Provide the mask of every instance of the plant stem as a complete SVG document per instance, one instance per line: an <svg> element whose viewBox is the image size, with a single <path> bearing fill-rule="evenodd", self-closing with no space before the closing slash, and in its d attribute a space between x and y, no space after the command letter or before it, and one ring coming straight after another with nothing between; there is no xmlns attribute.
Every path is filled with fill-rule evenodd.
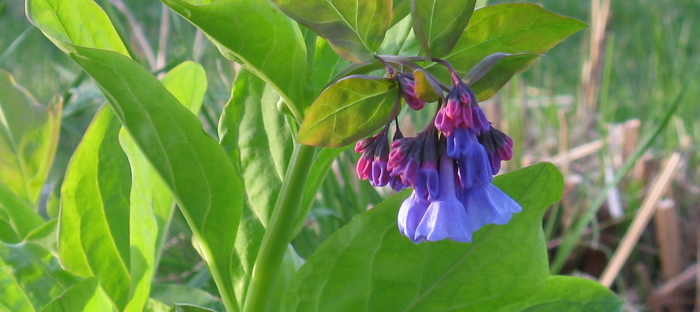
<svg viewBox="0 0 700 312"><path fill-rule="evenodd" d="M256 260L243 309L243 312L257 312L266 311L283 256L292 238L295 223L298 218L303 192L309 172L313 162L315 147L297 144L295 148L279 195L277 199L272 217L268 225Z"/></svg>

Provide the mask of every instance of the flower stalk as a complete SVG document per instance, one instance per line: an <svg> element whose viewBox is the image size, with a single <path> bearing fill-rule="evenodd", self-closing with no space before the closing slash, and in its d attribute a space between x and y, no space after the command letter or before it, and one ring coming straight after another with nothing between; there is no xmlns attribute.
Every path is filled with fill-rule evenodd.
<svg viewBox="0 0 700 312"><path fill-rule="evenodd" d="M266 311L271 298L272 290L278 275L281 263L288 245L293 237L294 226L299 214L304 188L312 165L316 148L311 146L296 144L285 178L275 205L272 217L267 227L253 270L242 312L255 312Z"/></svg>

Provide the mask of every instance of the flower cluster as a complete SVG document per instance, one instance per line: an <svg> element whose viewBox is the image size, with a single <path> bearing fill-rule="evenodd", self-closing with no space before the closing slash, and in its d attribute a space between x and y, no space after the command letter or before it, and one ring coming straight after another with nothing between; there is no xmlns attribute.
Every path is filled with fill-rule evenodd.
<svg viewBox="0 0 700 312"><path fill-rule="evenodd" d="M471 242L473 233L483 226L489 224L506 224L513 214L522 211L520 205L492 184L493 176L501 169L501 162L512 158L513 140L502 132L494 128L478 105L475 94L450 67L452 80L446 96L437 102L439 106L432 123L414 137L404 137L398 129L390 145L387 134L388 126L374 136L357 143L355 150L362 155L358 162L357 171L359 178L369 180L373 186L390 185L396 191L412 186L414 192L404 201L399 211L398 224L400 232L415 243L448 239L460 242ZM417 110L424 107L425 102L417 97L415 91L415 81L410 73L399 73L396 77L400 87L401 95L410 107Z"/></svg>

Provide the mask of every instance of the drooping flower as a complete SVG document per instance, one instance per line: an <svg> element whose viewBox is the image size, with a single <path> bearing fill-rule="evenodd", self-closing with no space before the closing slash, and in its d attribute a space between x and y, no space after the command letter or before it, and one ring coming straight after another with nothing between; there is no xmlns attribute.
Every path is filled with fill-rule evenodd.
<svg viewBox="0 0 700 312"><path fill-rule="evenodd" d="M464 188L458 191L459 199L466 209L467 218L470 224L470 228L475 231L485 225L492 224L502 225L507 223L511 218L513 213L518 213L522 210L521 206L510 197L491 183L481 184L474 184L471 188Z"/></svg>
<svg viewBox="0 0 700 312"><path fill-rule="evenodd" d="M439 170L440 186L437 198L430 203L415 231L414 237L410 237L414 242L429 241L437 241L445 239L449 239L459 242L471 242L473 229L471 227L464 205L458 200L455 185L454 160L445 153L443 153L440 159L440 172Z"/></svg>
<svg viewBox="0 0 700 312"><path fill-rule="evenodd" d="M451 136L454 130L458 128L469 129L475 129L477 133L488 130L490 125L485 115L477 103L476 97L469 87L461 80L457 73L452 72L452 86L445 99L447 103L436 113L435 124L436 128L447 136Z"/></svg>
<svg viewBox="0 0 700 312"><path fill-rule="evenodd" d="M359 178L363 180L369 180L370 184L374 186L385 186L390 182L391 178L390 173L387 169L387 163L389 156L389 145L385 130L381 132L372 137L357 142L355 146L355 151L362 154L357 164L356 170Z"/></svg>
<svg viewBox="0 0 700 312"><path fill-rule="evenodd" d="M398 225L400 233L412 240L415 244L421 241L414 239L416 229L423 218L430 202L424 199L418 197L414 191L408 199L403 202L400 208L398 216Z"/></svg>
<svg viewBox="0 0 700 312"><path fill-rule="evenodd" d="M392 149L389 155L389 159L387 167L390 171L392 176L400 177L401 181L405 184L413 187L419 197L423 199L434 199L437 195L438 188L437 159L438 158L437 135L433 127L429 128L413 137L408 137L399 139L392 142Z"/></svg>
<svg viewBox="0 0 700 312"><path fill-rule="evenodd" d="M423 108L426 102L418 98L415 92L415 79L412 74L408 73L398 73L397 78L402 95L407 104L414 110L419 110Z"/></svg>
<svg viewBox="0 0 700 312"><path fill-rule="evenodd" d="M492 126L491 126L489 130L482 133L477 137L479 141L486 149L492 169L494 174L498 173L501 167L501 161L506 161L511 159L513 155L513 140L507 135Z"/></svg>

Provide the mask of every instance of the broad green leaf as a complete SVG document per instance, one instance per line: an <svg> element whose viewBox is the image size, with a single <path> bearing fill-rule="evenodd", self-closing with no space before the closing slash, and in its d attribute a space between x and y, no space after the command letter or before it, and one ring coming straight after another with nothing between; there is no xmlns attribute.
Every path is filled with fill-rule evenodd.
<svg viewBox="0 0 700 312"><path fill-rule="evenodd" d="M229 278L232 265L234 242L243 204L242 185L238 173L219 144L204 132L198 119L186 108L182 106L172 94L168 92L158 80L139 64L119 53L74 45L73 42L62 42L71 57L94 79L113 108L119 120L154 167L173 194L202 250L223 299L229 310L236 311L232 282ZM37 26L37 16L30 11L29 17ZM54 33L42 28L45 34ZM33 0L29 0L28 6L32 7ZM51 38L56 41L61 39Z"/></svg>
<svg viewBox="0 0 700 312"><path fill-rule="evenodd" d="M409 192L403 192L355 218L321 245L300 270L289 288L283 304L284 311L493 311L529 297L533 290L545 285L548 273L546 244L541 227L541 220L546 208L561 197L563 186L561 175L552 164L540 164L497 177L494 183L523 205L523 212L514 215L509 224L498 226L486 226L475 233L473 243L458 243L451 241L430 242L416 245L399 233L396 222L399 207Z"/></svg>
<svg viewBox="0 0 700 312"><path fill-rule="evenodd" d="M290 130L283 115L277 111L275 104L281 99L275 90L264 82L247 71L241 71L237 76L232 89L232 95L222 114L219 126L219 135L221 139L221 144L234 162L238 163L242 174L248 199L248 203L264 226L266 226L271 216L284 175L293 150L293 138Z"/></svg>
<svg viewBox="0 0 700 312"><path fill-rule="evenodd" d="M0 311L17 312L30 312L39 311L80 279L62 269L58 260L47 250L35 243L26 242L21 244L9 245L0 243L0 290Z"/></svg>
<svg viewBox="0 0 700 312"><path fill-rule="evenodd" d="M499 52L512 54L527 53L508 57L501 60L483 77L471 87L481 102L491 97L514 75L527 69L538 56L542 54L567 37L586 27L584 23L575 19L550 12L537 5L522 3L510 3L490 6L475 10L468 26L451 52L444 57L462 76L483 59L489 55ZM449 81L449 74L443 66L433 66L428 70L444 81Z"/></svg>
<svg viewBox="0 0 700 312"><path fill-rule="evenodd" d="M373 61L372 53L376 52L383 41L385 33L389 27L391 20L392 0L349 0L345 1L337 0L332 1L324 0L274 0L285 13L298 22L312 29L320 36L326 39L333 47L337 54L354 63Z"/></svg>
<svg viewBox="0 0 700 312"><path fill-rule="evenodd" d="M387 33L386 39L380 48L380 54L385 55L415 56L419 54L421 47L416 38L412 25L412 20L409 15L392 26ZM405 0L401 3L410 3L410 0Z"/></svg>
<svg viewBox="0 0 700 312"><path fill-rule="evenodd" d="M171 308L170 312L217 312L217 311L210 309L188 304L176 304Z"/></svg>
<svg viewBox="0 0 700 312"><path fill-rule="evenodd" d="M342 147L370 134L389 122L395 109L396 101L398 94L398 87L395 80L376 77L354 77L350 76L341 80L324 90L314 102L301 125L297 140L301 144L330 147Z"/></svg>
<svg viewBox="0 0 700 312"><path fill-rule="evenodd" d="M534 290L532 295L528 297L524 300L498 310L498 312L514 311L533 312L568 312L591 311L622 312L624 307L624 302L609 290L597 282L586 279L568 276L550 276L545 287L538 290Z"/></svg>
<svg viewBox="0 0 700 312"><path fill-rule="evenodd" d="M42 218L36 213L30 203L24 198L19 197L8 187L0 181L0 241L7 243L18 243L24 239L29 233L39 227L44 223Z"/></svg>
<svg viewBox="0 0 700 312"><path fill-rule="evenodd" d="M92 0L74 0L70 1L60 0L34 0L26 2L27 15L32 23L38 28L58 47L65 53L72 53L71 44L81 46L115 51L123 55L128 55L127 50L104 10Z"/></svg>
<svg viewBox="0 0 700 312"><path fill-rule="evenodd" d="M392 20L391 18L390 28L392 27L402 20L410 14L410 8L411 0L394 0L393 3ZM386 38L391 38L387 32Z"/></svg>
<svg viewBox="0 0 700 312"><path fill-rule="evenodd" d="M130 240L130 202L131 172L128 160L121 148L118 137L121 126L110 107L105 106L96 115L72 157L68 167L61 191L61 208L59 218L59 252L62 263L68 271L83 277L98 276L101 280L101 286L120 311L124 309L129 301L130 271L132 256L132 244ZM134 257L139 257L136 262L145 256L137 253Z"/></svg>
<svg viewBox="0 0 700 312"><path fill-rule="evenodd" d="M34 97L25 89L17 84L9 73L0 69L0 183L4 183L11 191L21 198L29 202L31 206L36 205L43 185L53 161L59 137L61 117L62 101L56 97L47 107L40 105Z"/></svg>
<svg viewBox="0 0 700 312"><path fill-rule="evenodd" d="M312 76L312 81L314 88L314 95L318 94L329 85L338 74L351 63L334 52L330 44L326 40L321 37L317 37L315 44L315 52L313 60Z"/></svg>
<svg viewBox="0 0 700 312"><path fill-rule="evenodd" d="M76 283L69 288L59 297L50 303L42 312L83 312L106 311L113 311L111 303L105 294L99 289L99 278L95 277L91 277Z"/></svg>
<svg viewBox="0 0 700 312"><path fill-rule="evenodd" d="M243 176L247 198L239 231L236 241L236 248L238 260L232 271L237 298L241 306L246 295L250 278L267 224L271 216L293 149L293 137L284 117L274 106L281 99L276 91L246 70L239 72L233 85L232 96L225 108L219 124L219 131L222 145L227 151L232 162L239 166ZM297 270L293 265L295 255L291 247L283 262L283 267L275 290L277 296L269 310L274 311L290 278Z"/></svg>
<svg viewBox="0 0 700 312"><path fill-rule="evenodd" d="M165 182L161 179L144 154L140 151L132 138L123 128L120 132L120 143L128 158L132 169L132 184L130 196L131 210L130 217L130 237L132 248L137 248L141 251L137 257L132 253L131 270L131 287L133 295L130 299L127 310L140 311L146 303L148 299L152 277L160 255L160 249L165 239L174 206L174 199ZM199 112L207 85L206 74L201 66L192 62L185 62L172 69L161 81L164 85L181 103L195 114Z"/></svg>
<svg viewBox="0 0 700 312"><path fill-rule="evenodd" d="M468 73L462 78L467 85L471 85L480 79L489 72L498 61L507 57L516 56L527 55L528 53L513 54L497 52L489 55L484 58L480 62L470 69Z"/></svg>
<svg viewBox="0 0 700 312"><path fill-rule="evenodd" d="M298 25L279 11L269 0L251 0L245 1L223 0L208 4L194 5L181 0L161 0L166 4L208 35L217 45L224 56L239 63L274 87L281 95L296 118L300 120L311 99L309 84L310 76L308 69L305 42Z"/></svg>
<svg viewBox="0 0 700 312"><path fill-rule="evenodd" d="M455 45L464 31L474 10L476 0L462 0L458 1L450 0L411 0L411 14L413 23L413 27L417 38L423 49L423 54L427 57L441 57L448 54Z"/></svg>
<svg viewBox="0 0 700 312"><path fill-rule="evenodd" d="M219 311L225 311L225 307L218 298L203 290L183 285L154 283L151 289L151 298L155 299L169 307L177 303L187 303Z"/></svg>

